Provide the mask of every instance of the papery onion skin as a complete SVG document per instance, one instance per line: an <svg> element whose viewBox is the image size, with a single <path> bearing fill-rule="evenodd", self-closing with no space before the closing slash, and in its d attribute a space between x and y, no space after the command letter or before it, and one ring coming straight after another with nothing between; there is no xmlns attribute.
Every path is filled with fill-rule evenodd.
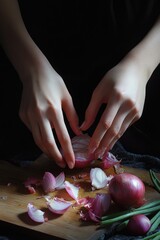
<svg viewBox="0 0 160 240"><path fill-rule="evenodd" d="M106 214L110 207L111 203L111 199L109 194L107 193L97 193L95 197L93 198L87 197L89 198L84 198L82 199L83 201L80 200L79 203L82 204L84 203L84 207L85 211L81 211L80 214L81 219L85 221L93 221L98 223L99 222L101 217L105 214Z"/></svg>
<svg viewBox="0 0 160 240"><path fill-rule="evenodd" d="M143 235L147 233L151 226L151 223L149 218L143 214L139 214L137 215L136 215L130 218L128 223L127 226L127 232L132 235L136 236L141 235Z"/></svg>
<svg viewBox="0 0 160 240"><path fill-rule="evenodd" d="M118 161L116 157L110 152L105 152L105 153L102 158L102 164L101 162L102 169L108 169L113 166L116 165L120 165L120 162L122 161Z"/></svg>
<svg viewBox="0 0 160 240"><path fill-rule="evenodd" d="M142 180L138 177L132 174L128 173L121 173L119 174L114 176L111 180L109 184L109 192L114 203L115 203L124 209L136 208L142 206L145 202L145 186Z"/></svg>
<svg viewBox="0 0 160 240"><path fill-rule="evenodd" d="M95 215L100 218L101 217L105 214L106 214L110 207L111 203L111 199L110 194L106 193L100 193L98 194L97 194L94 201L93 200L92 209L92 213L93 211Z"/></svg>

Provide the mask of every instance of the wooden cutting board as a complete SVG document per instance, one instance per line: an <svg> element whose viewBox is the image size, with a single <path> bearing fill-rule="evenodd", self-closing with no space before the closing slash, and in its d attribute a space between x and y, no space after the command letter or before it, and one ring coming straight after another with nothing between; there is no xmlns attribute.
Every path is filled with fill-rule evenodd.
<svg viewBox="0 0 160 240"><path fill-rule="evenodd" d="M29 194L23 184L26 179L31 176L42 178L45 171L50 171L56 176L63 170L58 168L57 168L51 160L42 155L42 156L35 161L31 166L22 168L11 164L5 161L0 161L0 220L27 229L32 230L40 234L45 234L56 237L59 239L74 240L93 240L98 238L106 229L98 229L97 224L82 222L80 219L78 211L79 209L71 207L63 215L57 216L47 210L45 199L41 196L44 194L41 188L38 188L36 194ZM107 191L103 190L91 191L91 187L89 181L89 174L90 168L83 170L82 169L76 170L64 170L66 178L71 182L76 181L81 185L80 197L87 196L94 196L98 192ZM123 165L122 170L132 173L140 177L146 183L146 199L148 202L156 199L160 199L160 194L154 190L148 171L125 167ZM47 213L49 219L47 222L40 224L33 222L29 217L27 213L27 204L31 201L33 204ZM72 200L64 190L54 191L53 196L63 197L67 200ZM106 170L106 175L115 174L114 168L110 168L109 170Z"/></svg>

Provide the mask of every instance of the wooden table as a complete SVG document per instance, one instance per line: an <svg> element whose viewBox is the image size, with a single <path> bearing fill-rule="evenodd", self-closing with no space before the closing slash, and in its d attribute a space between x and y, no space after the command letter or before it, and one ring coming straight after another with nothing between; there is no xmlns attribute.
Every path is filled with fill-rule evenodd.
<svg viewBox="0 0 160 240"><path fill-rule="evenodd" d="M4 223L8 223L14 226L22 228L33 233L38 234L39 238L46 235L52 237L59 239L74 240L93 240L98 238L106 229L98 229L97 224L82 222L80 219L77 208L70 207L64 215L57 216L47 210L46 206L46 202L44 198L39 196L43 195L42 189L38 189L36 194L29 194L26 190L23 183L28 177L32 176L42 178L45 171L49 171L56 175L62 171L62 169L57 168L52 161L48 159L43 155L35 161L31 166L25 167L19 167L11 164L5 161L0 161L0 220ZM145 182L146 186L146 197L147 201L151 201L156 199L160 199L160 194L155 191L152 185L148 172L144 170L137 169L125 167L123 166L124 171L132 173L138 176ZM36 206L41 209L47 212L49 219L47 222L40 224L34 222L28 217L27 210L27 205L30 201ZM92 196L98 192L107 190L90 191L90 185L87 178L84 180L79 180L81 185L80 197L86 196L88 195ZM67 180L73 181L72 177L84 173L84 170L64 170ZM54 191L54 195L63 197L68 200L71 200L69 196L64 190ZM111 168L105 172L108 174L115 174L114 169L115 168ZM85 169L85 173L89 173L90 168Z"/></svg>

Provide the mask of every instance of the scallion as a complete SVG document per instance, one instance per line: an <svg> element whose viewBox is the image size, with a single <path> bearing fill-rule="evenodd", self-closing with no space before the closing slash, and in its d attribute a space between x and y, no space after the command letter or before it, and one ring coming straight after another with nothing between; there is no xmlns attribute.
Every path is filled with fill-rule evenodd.
<svg viewBox="0 0 160 240"><path fill-rule="evenodd" d="M150 169L149 174L150 172L150 176L155 188L159 193L160 191L160 179L158 179L158 178L153 170Z"/></svg>
<svg viewBox="0 0 160 240"><path fill-rule="evenodd" d="M159 231L155 233L141 239L142 240L152 240L150 239L155 240L156 240L160 239L160 231Z"/></svg>
<svg viewBox="0 0 160 240"><path fill-rule="evenodd" d="M130 218L130 217L138 214L142 214L149 215L155 212L160 211L160 200L156 200L156 201L147 204L143 206L136 209L132 209L127 211L123 211L115 214L113 214L106 216L102 217L100 223L103 227L103 225L107 225L124 220L126 220Z"/></svg>

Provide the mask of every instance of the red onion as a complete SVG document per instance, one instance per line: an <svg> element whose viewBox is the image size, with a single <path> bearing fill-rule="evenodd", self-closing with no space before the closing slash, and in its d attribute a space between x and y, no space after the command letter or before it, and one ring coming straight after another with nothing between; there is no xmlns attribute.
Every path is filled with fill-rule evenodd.
<svg viewBox="0 0 160 240"><path fill-rule="evenodd" d="M96 159L94 151L92 154L88 154L88 149L91 137L86 133L87 134L83 134L76 136L74 136L71 140L71 142L73 150L75 157L75 168L84 168L92 165L92 164ZM118 165L121 163L116 158L111 152L107 152L102 156L102 160L101 167L104 169L109 168L114 165ZM63 149L61 149L62 156L63 155Z"/></svg>
<svg viewBox="0 0 160 240"><path fill-rule="evenodd" d="M136 236L141 235L143 235L147 233L151 226L151 223L148 217L143 214L139 214L137 215L136 215L130 218L130 219L127 225L127 229L128 233Z"/></svg>
<svg viewBox="0 0 160 240"><path fill-rule="evenodd" d="M77 202L80 204L83 204L85 209L84 213L82 209L82 211L80 211L80 216L82 220L87 221L91 221L91 220L95 222L99 222L100 221L99 219L108 211L110 207L111 201L110 195L107 193L97 193L95 197L93 198L88 197L86 198L81 199Z"/></svg>
<svg viewBox="0 0 160 240"><path fill-rule="evenodd" d="M95 154L93 154L89 156L88 153L88 148L90 140L90 136L87 134L81 134L83 135L76 136L71 139L73 149L75 156L75 168L83 168L89 166L94 159L95 161L94 155Z"/></svg>
<svg viewBox="0 0 160 240"><path fill-rule="evenodd" d="M113 201L122 208L127 209L134 207L135 208L142 206L145 202L144 198L145 194L145 186L141 179L134 175L129 173L121 173L119 174L114 176L111 180L109 184L109 192Z"/></svg>
<svg viewBox="0 0 160 240"><path fill-rule="evenodd" d="M98 193L95 198L94 200L91 208L94 213L97 217L101 217L109 210L111 203L111 199L109 194L105 193Z"/></svg>
<svg viewBox="0 0 160 240"><path fill-rule="evenodd" d="M118 161L116 157L110 152L105 152L105 153L102 158L102 163L101 164L103 169L108 169L113 166L116 165L120 165L120 162L122 161Z"/></svg>

